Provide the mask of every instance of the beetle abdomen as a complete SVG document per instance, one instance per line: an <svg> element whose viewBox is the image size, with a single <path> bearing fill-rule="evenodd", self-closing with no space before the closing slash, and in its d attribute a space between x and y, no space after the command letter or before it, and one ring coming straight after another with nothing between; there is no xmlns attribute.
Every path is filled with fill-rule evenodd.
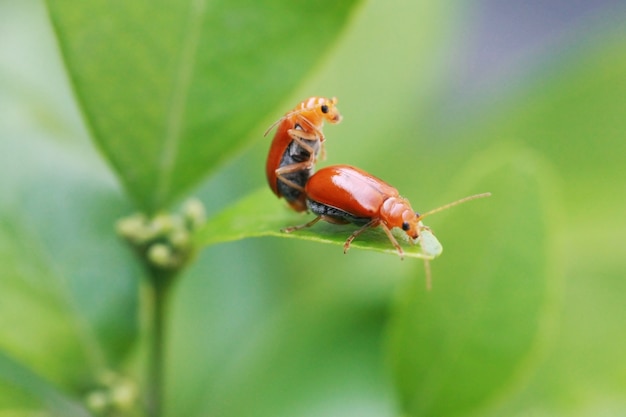
<svg viewBox="0 0 626 417"><path fill-rule="evenodd" d="M310 211L319 216L323 216L327 218L331 218L337 220L338 223L352 223L358 225L364 225L370 222L372 218L362 217L358 217L343 210L317 202L307 198L307 205Z"/></svg>
<svg viewBox="0 0 626 417"><path fill-rule="evenodd" d="M304 201L305 197L302 191L313 172L313 163L310 169L300 169L293 172L281 174L283 178L301 187L301 189L294 188L293 186L276 177L276 188L278 196L282 196L290 203L300 200L304 211ZM308 161L317 157L319 151L320 143L318 140L308 140L300 138L303 142L311 147L314 151L314 156L308 151L295 141L292 141L283 154L280 161L279 167L285 167L291 165Z"/></svg>

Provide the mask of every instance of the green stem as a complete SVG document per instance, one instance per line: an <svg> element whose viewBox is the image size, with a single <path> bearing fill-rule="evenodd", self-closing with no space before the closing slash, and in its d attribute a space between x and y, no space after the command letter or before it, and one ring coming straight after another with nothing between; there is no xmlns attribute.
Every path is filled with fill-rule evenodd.
<svg viewBox="0 0 626 417"><path fill-rule="evenodd" d="M165 324L169 290L171 281L173 277L169 274L152 269L150 284L152 293L151 330L151 335L148 348L149 352L146 388L147 414L150 417L161 417L163 410L163 375L165 366Z"/></svg>

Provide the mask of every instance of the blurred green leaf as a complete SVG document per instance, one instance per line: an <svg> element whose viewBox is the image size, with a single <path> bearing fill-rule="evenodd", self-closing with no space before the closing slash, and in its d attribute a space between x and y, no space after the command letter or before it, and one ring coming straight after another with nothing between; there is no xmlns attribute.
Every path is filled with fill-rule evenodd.
<svg viewBox="0 0 626 417"><path fill-rule="evenodd" d="M320 415L392 416L387 377L381 363L381 341L387 314L387 298L360 286L361 276L347 281L320 278L309 282L307 287L273 299L274 303L251 317L246 313L244 322L230 317L197 317L206 314L208 299L219 299L229 295L225 287L220 294L191 295L201 293L206 285L206 273L213 267L208 259L200 270L195 271L194 284L183 290L185 305L179 305L180 309L187 312L185 324L179 321L174 331L178 337L172 350L178 353L172 373L174 377L171 415L210 416L248 416L252 417ZM264 293L264 284L272 278L251 274L244 280ZM238 291L248 302L240 298L235 310L247 310L255 297L245 293L243 287ZM234 301L229 297L223 306L215 306L221 302L210 303L209 311L225 308ZM215 256L223 258L228 250L225 245L216 249ZM239 282L242 277L228 277L223 283ZM247 262L240 268L253 270L257 264ZM195 344L184 343L190 337L195 339ZM246 253L246 260L256 255ZM212 332L209 336L197 333Z"/></svg>
<svg viewBox="0 0 626 417"><path fill-rule="evenodd" d="M84 346L83 341L93 345L92 335L83 334L80 321L73 310L66 290L61 283L63 278L54 272L57 267L43 248L34 233L25 231L18 216L10 217L3 211L0 226L0 255L3 279L1 285L3 301L0 305L0 346L48 377L61 383L66 378L75 382L82 380L92 367L91 361L92 346ZM50 360L51 356L56 357L55 361Z"/></svg>
<svg viewBox="0 0 626 417"><path fill-rule="evenodd" d="M626 194L620 182L610 179L624 177L624 156L626 152L626 142L623 135L626 130L626 84L623 79L626 72L626 37L621 36L607 40L600 48L583 50L583 54L574 62L563 63L520 101L514 111L507 113L501 122L489 122L495 138L508 137L522 140L549 158L564 179L564 193L571 208L581 207L584 216L588 216L587 203L592 200L595 207L624 207L626 203ZM479 134L485 135L484 129Z"/></svg>
<svg viewBox="0 0 626 417"><path fill-rule="evenodd" d="M156 4L145 0L131 2L96 0L76 2L69 0L48 0L49 9L75 89L97 142L132 196L142 208L152 211L163 207L234 153L246 140L252 129L267 118L269 110L276 107L312 69L340 33L356 0L326 3L322 6L282 0L188 1L170 0Z"/></svg>
<svg viewBox="0 0 626 417"><path fill-rule="evenodd" d="M130 207L122 200L117 189L103 166L79 153L64 149L48 141L25 137L20 141L1 142L0 147L0 184L5 196L0 203L0 279L0 348L45 378L68 390L82 389L103 370L120 364L136 339L138 328L137 316L138 280L139 271L132 257L114 233L113 226L115 220Z"/></svg>
<svg viewBox="0 0 626 417"><path fill-rule="evenodd" d="M32 398L36 399L50 411L59 416L72 417L87 417L91 414L74 400L68 397L59 391L50 383L21 364L17 362L0 350L0 389L2 386L1 382L7 382L12 389L19 388L29 393ZM26 415L33 415L24 410L25 403L21 403L19 411L15 409L10 410L12 416L19 416L22 411ZM5 407L4 412L10 412Z"/></svg>
<svg viewBox="0 0 626 417"><path fill-rule="evenodd" d="M626 85L623 81L626 68L626 39L623 35L616 38L604 39L593 49L586 45L576 56L576 60L562 65L527 95L514 110L505 114L502 122L495 122L495 137L512 137L521 139L550 159L562 179L564 205L552 220L565 219L567 226L561 230L558 237L565 267L566 285L563 291L562 317L553 351L526 388L514 401L494 410L490 415L494 416L522 414L528 410L545 410L544 415L625 415L624 394L626 390L626 364L623 360L626 344L621 317L626 317L626 304L622 301L626 289L623 238L626 231L626 194L624 190L626 144L623 133L626 129Z"/></svg>
<svg viewBox="0 0 626 417"><path fill-rule="evenodd" d="M198 233L197 238L198 244L203 246L253 237L264 237L268 236L300 239L343 246L346 240L358 227L354 225L340 225L332 224L321 221L311 227L288 233L281 232L282 228L303 224L313 219L314 215L297 213L288 208L283 200L278 200L269 189L260 189L227 208L207 222ZM398 256L397 252L381 228L374 228L364 232L351 243L350 249L364 249L391 254ZM400 242L406 257L424 258L419 245L411 245L405 242Z"/></svg>
<svg viewBox="0 0 626 417"><path fill-rule="evenodd" d="M446 257L433 265L433 291L424 291L422 280L415 280L400 293L396 306L390 341L390 358L403 411L410 416L451 416L464 415L499 399L514 387L521 377L530 371L547 337L546 328L553 320L552 301L554 284L558 277L555 268L551 215L553 207L552 172L531 154L517 148L509 149L505 147L482 156L472 164L463 178L465 190L485 189L493 192L493 197L482 204L469 204L442 216L445 220L436 230L446 246ZM457 230L450 238L445 238L446 230Z"/></svg>

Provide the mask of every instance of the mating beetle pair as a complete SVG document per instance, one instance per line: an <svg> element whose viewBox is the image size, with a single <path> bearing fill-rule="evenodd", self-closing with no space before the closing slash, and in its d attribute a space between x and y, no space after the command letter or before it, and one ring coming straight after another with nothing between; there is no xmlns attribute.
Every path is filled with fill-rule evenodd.
<svg viewBox="0 0 626 417"><path fill-rule="evenodd" d="M311 97L301 103L271 126L266 133L278 124L278 128L269 151L266 167L266 173L269 185L277 197L284 197L295 211L309 210L318 216L304 225L285 228L283 232L290 232L314 225L320 220L338 224L352 223L361 226L349 236L344 245L344 253L348 250L352 241L365 230L380 226L402 258L403 250L392 233L393 228L401 229L410 239L412 243L420 242L422 251L426 258L432 258L440 254L442 249L440 244L421 220L426 216L472 199L488 196L488 193L467 197L419 216L411 207L409 201L399 195L397 189L361 169L348 165L337 165L325 167L314 173L314 167L319 153L322 149L325 138L322 132L324 120L334 124L342 120L336 106L337 100L317 97Z"/></svg>

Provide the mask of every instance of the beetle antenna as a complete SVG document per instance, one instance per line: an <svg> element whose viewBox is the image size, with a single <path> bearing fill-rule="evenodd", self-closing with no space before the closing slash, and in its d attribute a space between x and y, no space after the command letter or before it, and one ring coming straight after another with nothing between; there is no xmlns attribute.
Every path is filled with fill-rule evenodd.
<svg viewBox="0 0 626 417"><path fill-rule="evenodd" d="M426 217L431 215L448 209L454 206L476 199L483 198L491 196L490 192L483 193L474 195L463 198L436 208L418 216L418 221L419 221Z"/></svg>
<svg viewBox="0 0 626 417"><path fill-rule="evenodd" d="M284 120L287 116L288 115L284 116L275 121L265 132L263 136L265 137L274 127Z"/></svg>

